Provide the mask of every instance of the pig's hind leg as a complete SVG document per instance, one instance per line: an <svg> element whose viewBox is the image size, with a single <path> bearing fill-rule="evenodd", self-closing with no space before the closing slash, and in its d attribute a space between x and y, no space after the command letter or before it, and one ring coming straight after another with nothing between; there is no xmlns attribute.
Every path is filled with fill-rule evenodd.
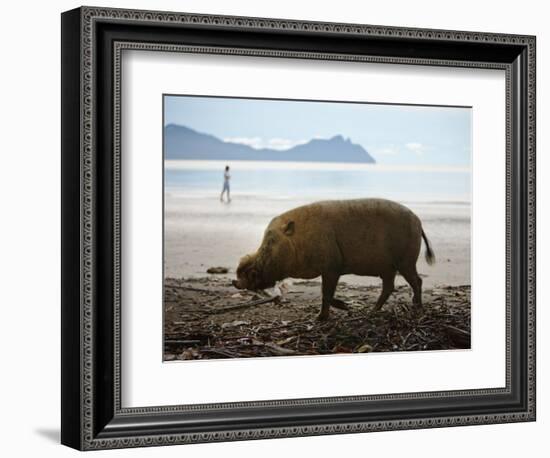
<svg viewBox="0 0 550 458"><path fill-rule="evenodd" d="M383 284L382 291L373 310L375 312L379 311L385 303L394 290L394 284L396 273L394 270L393 272L386 274L382 277Z"/></svg>
<svg viewBox="0 0 550 458"><path fill-rule="evenodd" d="M422 297L422 279L418 274L414 263L412 266L404 267L399 270L401 274L409 284L413 291L413 304L415 308L418 312L423 312Z"/></svg>

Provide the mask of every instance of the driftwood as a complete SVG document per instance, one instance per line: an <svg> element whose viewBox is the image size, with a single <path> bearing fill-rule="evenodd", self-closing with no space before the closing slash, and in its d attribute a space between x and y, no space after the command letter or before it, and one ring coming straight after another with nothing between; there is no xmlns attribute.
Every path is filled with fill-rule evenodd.
<svg viewBox="0 0 550 458"><path fill-rule="evenodd" d="M199 344L202 342L199 340L195 339L183 340L165 339L164 342L166 344L190 345Z"/></svg>
<svg viewBox="0 0 550 458"><path fill-rule="evenodd" d="M169 288L185 290L199 292L206 293L210 293L212 292L206 289L198 288L185 285L165 285L165 288Z"/></svg>
<svg viewBox="0 0 550 458"><path fill-rule="evenodd" d="M273 351L273 353L277 354L278 355L295 355L296 351L291 349L285 348L281 346L271 342L269 342L264 344L264 346Z"/></svg>
<svg viewBox="0 0 550 458"><path fill-rule="evenodd" d="M244 309L276 301L280 299L280 295L274 295L252 301L245 302L230 306L215 309L211 308L205 309L189 309L188 311L199 313L203 313L218 314L236 310ZM211 291L204 289L189 286L185 285L180 285L168 284L164 287L169 288L178 289L198 292L211 293ZM176 322L173 324L182 324L185 322ZM177 302L172 300L166 302Z"/></svg>
<svg viewBox="0 0 550 458"><path fill-rule="evenodd" d="M231 311L243 309L260 305L272 302L278 300L280 296L269 296L271 297L264 298L235 305L212 310L208 312L210 313L217 314L226 312Z"/></svg>
<svg viewBox="0 0 550 458"><path fill-rule="evenodd" d="M451 325L446 325L445 327L450 331L457 334L462 335L466 337L470 337L470 332L460 329Z"/></svg>
<svg viewBox="0 0 550 458"><path fill-rule="evenodd" d="M471 340L470 332L461 329L451 325L446 325L447 333L452 342L457 345L462 346L469 345Z"/></svg>
<svg viewBox="0 0 550 458"><path fill-rule="evenodd" d="M225 267L209 267L206 272L210 274L224 274L228 273L229 269Z"/></svg>

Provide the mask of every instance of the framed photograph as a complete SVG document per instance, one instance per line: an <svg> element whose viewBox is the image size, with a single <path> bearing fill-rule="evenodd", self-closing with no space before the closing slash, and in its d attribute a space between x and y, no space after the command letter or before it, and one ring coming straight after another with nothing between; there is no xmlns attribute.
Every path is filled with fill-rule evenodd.
<svg viewBox="0 0 550 458"><path fill-rule="evenodd" d="M535 418L535 37L515 35L82 7L62 14L62 444L83 450L529 421Z"/></svg>

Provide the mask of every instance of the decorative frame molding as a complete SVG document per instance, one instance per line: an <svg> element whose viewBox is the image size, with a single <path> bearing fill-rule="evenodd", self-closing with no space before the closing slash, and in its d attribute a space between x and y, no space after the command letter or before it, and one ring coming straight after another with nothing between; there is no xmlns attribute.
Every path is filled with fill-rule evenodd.
<svg viewBox="0 0 550 458"><path fill-rule="evenodd" d="M64 13L62 18L63 118L62 164L63 172L63 202L62 395L62 443L79 449L95 449L328 434L524 421L535 420L535 45L535 37L529 36L256 18L219 16L84 7ZM507 338L506 387L495 389L213 404L123 409L120 403L120 78L121 53L126 49L352 61L501 69L506 71L506 111L507 201L506 218ZM305 409L325 405L355 412L353 418L362 416L353 410L361 403L434 400L449 398L500 397L517 406L502 413L469 413L351 421L325 421L315 424L286 424L243 428L228 421L228 427L206 428L202 431L187 426L184 417L194 414L204 417L214 412L227 416L239 409ZM319 37L321 47L331 48L330 39L353 36L374 43L370 53L343 53L332 50L291 50L288 41L282 42L283 48L184 44L173 43L178 34L197 30L237 32L240 37L265 32L275 44L279 36L299 41L300 37ZM399 46L408 41L418 45L423 55L416 57L400 55ZM135 41L132 29L142 30L154 27L148 35L153 41ZM113 112L110 122L98 122L101 109ZM110 251L104 269L98 264L98 252ZM158 25L171 31L170 41L159 35ZM464 50L475 50L484 58L470 60ZM444 43L451 57L441 56L435 48ZM151 417L165 423L164 429L149 425ZM112 307L104 307L102 299L107 299ZM112 341L103 349L103 339Z"/></svg>

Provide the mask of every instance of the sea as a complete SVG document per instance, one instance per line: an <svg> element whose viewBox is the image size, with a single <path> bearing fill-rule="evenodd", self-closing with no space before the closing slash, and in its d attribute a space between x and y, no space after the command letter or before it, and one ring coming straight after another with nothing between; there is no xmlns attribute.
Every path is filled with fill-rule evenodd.
<svg viewBox="0 0 550 458"><path fill-rule="evenodd" d="M371 164L305 163L241 161L235 161L230 164L231 184L231 193L235 196L253 198L314 200L319 199L345 199L369 197L382 197L406 203L430 203L469 204L471 197L470 168L386 166ZM225 163L218 161L165 161L165 191L188 192L190 197L213 195L221 193Z"/></svg>

